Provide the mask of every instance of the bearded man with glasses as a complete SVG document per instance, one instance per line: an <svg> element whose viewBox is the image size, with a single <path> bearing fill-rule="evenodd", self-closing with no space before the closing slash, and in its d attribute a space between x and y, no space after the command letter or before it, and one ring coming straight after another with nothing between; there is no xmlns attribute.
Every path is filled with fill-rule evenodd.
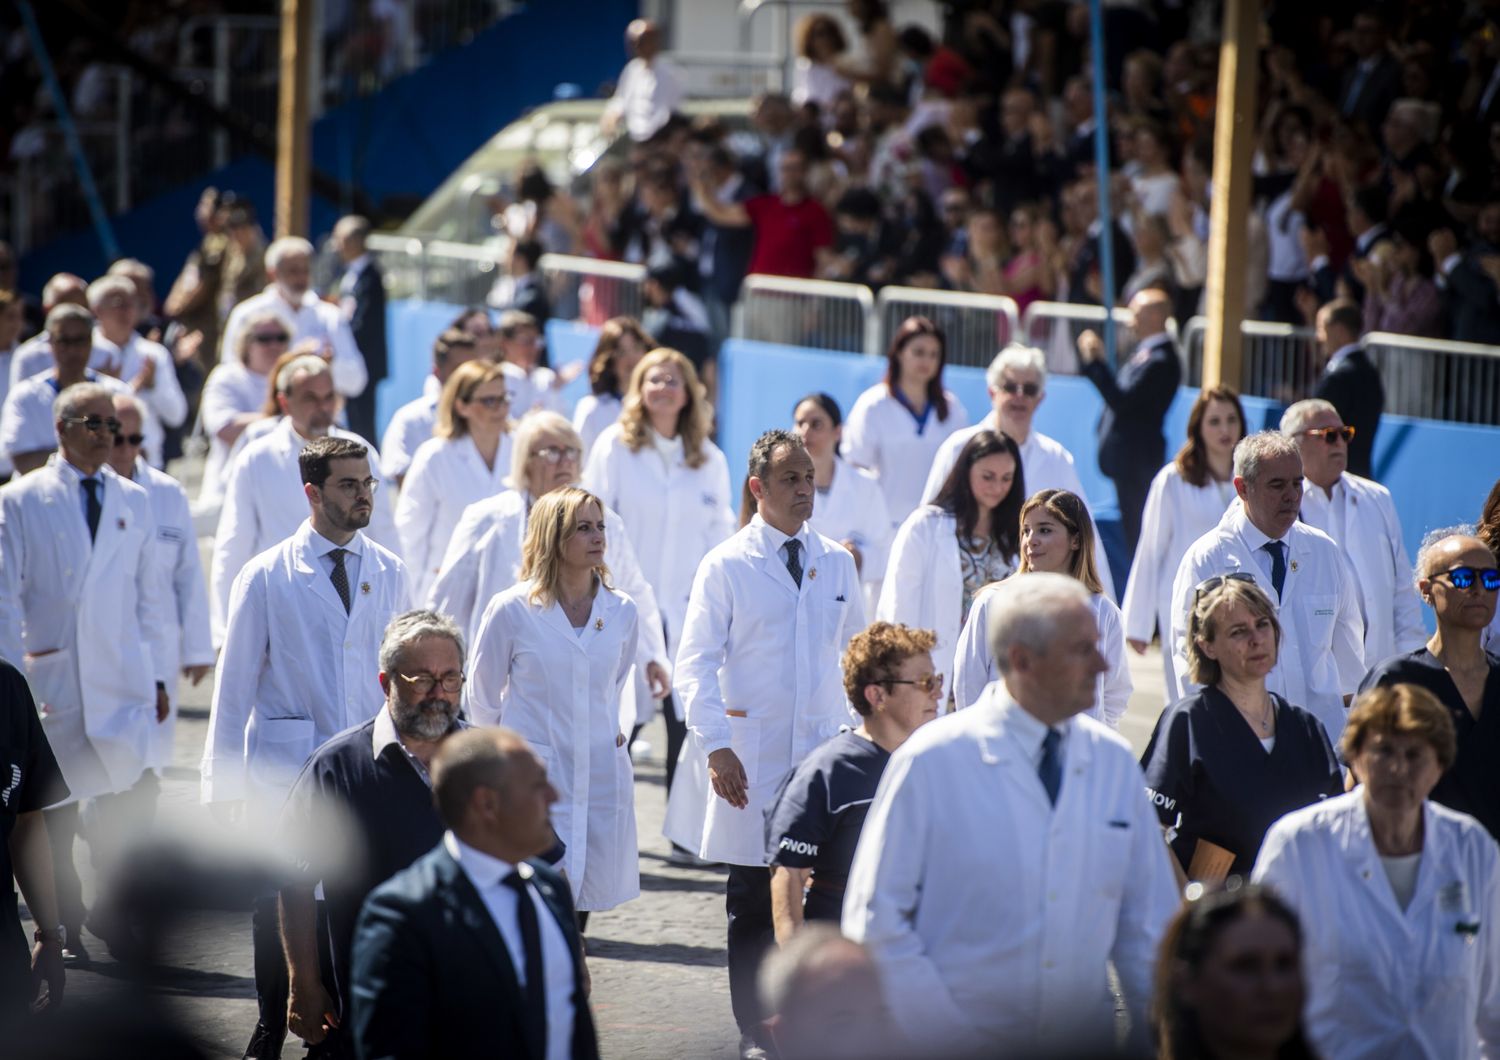
<svg viewBox="0 0 1500 1060"><path fill-rule="evenodd" d="M268 825L307 758L334 734L369 720L385 702L378 649L390 619L411 607L406 568L396 556L364 534L377 498L367 447L347 437L322 437L305 445L298 462L310 515L288 539L250 560L233 584L201 769L203 798L220 818L233 818L236 805L251 828ZM286 1029L287 978L278 935L275 897L267 896L257 901L253 935L260 1022L246 1055L278 1057Z"/></svg>

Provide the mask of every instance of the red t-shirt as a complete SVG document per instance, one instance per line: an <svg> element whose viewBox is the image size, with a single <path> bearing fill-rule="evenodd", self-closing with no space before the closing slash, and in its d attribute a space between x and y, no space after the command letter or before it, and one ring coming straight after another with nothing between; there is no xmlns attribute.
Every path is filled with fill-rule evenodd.
<svg viewBox="0 0 1500 1060"><path fill-rule="evenodd" d="M744 204L755 231L755 242L749 266L750 273L812 278L815 270L815 250L833 244L834 228L829 214L817 200L808 197L794 205L785 204L778 195L765 194L750 198Z"/></svg>

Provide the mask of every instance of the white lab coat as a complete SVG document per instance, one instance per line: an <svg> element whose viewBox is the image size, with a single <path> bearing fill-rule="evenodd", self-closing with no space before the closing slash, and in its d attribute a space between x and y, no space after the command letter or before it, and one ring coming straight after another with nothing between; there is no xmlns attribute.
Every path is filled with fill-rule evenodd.
<svg viewBox="0 0 1500 1060"><path fill-rule="evenodd" d="M703 441L704 463L692 469L681 458L669 469L649 443L640 452L632 452L622 440L618 423L605 430L592 449L584 471L582 485L621 515L647 583L655 590L658 607L667 625L667 649L674 656L680 639L696 571L704 555L734 532L735 519L727 465L723 452L710 441Z"/></svg>
<svg viewBox="0 0 1500 1060"><path fill-rule="evenodd" d="M834 476L828 492L817 495L809 524L815 531L837 542L852 541L861 552L860 578L863 586L867 613L874 613L897 524L892 521L878 479L863 469L835 456Z"/></svg>
<svg viewBox="0 0 1500 1060"><path fill-rule="evenodd" d="M326 546L307 520L279 545L256 556L235 579L224 643L219 659L201 772L204 803L250 800L260 809L276 811L310 753L335 734L369 720L386 700L379 684L379 646L390 619L411 608L406 570L397 557L360 531L354 536L360 555L357 577L350 577L351 609L346 613L323 556Z"/></svg>
<svg viewBox="0 0 1500 1060"><path fill-rule="evenodd" d="M911 514L896 533L876 610L876 619L934 631L938 639L932 653L935 668L944 678L944 689L953 689L954 664L959 634L963 623L963 580L955 517L932 505L924 505Z"/></svg>
<svg viewBox="0 0 1500 1060"><path fill-rule="evenodd" d="M1044 489L1061 489L1074 493L1092 510L1077 473L1073 456L1061 443L1033 429L1025 442L1019 444L1025 493L1027 498ZM995 417L990 415L978 424L955 432L940 446L923 489L923 503L930 503L936 498L957 460L959 454L970 439L982 430L999 430ZM1108 560L1100 536L1095 533L1095 554L1096 566L1105 592L1112 600L1117 597Z"/></svg>
<svg viewBox="0 0 1500 1060"><path fill-rule="evenodd" d="M59 393L55 371L50 369L40 375L26 378L11 388L0 408L0 451L13 460L17 455L32 452L55 451L59 445L52 406ZM129 394L129 388L112 377L87 370L86 381L98 384L113 394ZM159 427L156 440L160 441Z"/></svg>
<svg viewBox="0 0 1500 1060"><path fill-rule="evenodd" d="M1326 1060L1385 1058L1392 1060L1472 1060L1495 1055L1500 1035L1500 850L1477 820L1430 801L1424 803L1423 846L1414 894L1404 912L1396 901L1372 838L1362 786L1349 793L1295 811L1273 824L1260 851L1252 878L1271 886L1300 916L1304 938L1303 956L1308 994L1304 1018L1313 1045Z"/></svg>
<svg viewBox="0 0 1500 1060"><path fill-rule="evenodd" d="M427 605L456 619L471 644L476 641L482 616L493 598L518 583L530 506L526 493L508 490L468 506L452 536L441 569L428 592ZM639 622L636 679L628 683L622 705L623 716L631 726L649 722L656 706L643 677L647 663L655 661L670 675L671 666L654 591L644 579L629 536L620 517L606 506L604 514L606 529L605 561L614 588L632 598Z"/></svg>
<svg viewBox="0 0 1500 1060"><path fill-rule="evenodd" d="M167 686L172 696L172 711L166 720L152 729L150 766L159 770L171 764L177 712L177 674L186 666L212 666L216 658L211 639L207 588L187 493L175 479L138 458L132 479L149 493L155 524L155 541L162 570L171 585L170 616L173 624L169 635L162 640L165 646L164 672L173 675Z"/></svg>
<svg viewBox="0 0 1500 1060"><path fill-rule="evenodd" d="M1097 677L1095 703L1085 714L1115 730L1127 709L1133 686L1125 653L1126 647L1119 609L1106 597L1095 592L1089 596L1099 633L1100 649L1108 664L1108 669ZM1001 678L989 648L989 611L996 594L986 591L975 600L958 639L953 690L957 708L962 709L975 703L989 684Z"/></svg>
<svg viewBox="0 0 1500 1060"><path fill-rule="evenodd" d="M1154 476L1143 511L1140 535L1121 606L1125 638L1149 642L1159 629L1163 642L1161 657L1168 690L1177 686L1173 654L1170 649L1172 584L1182 559L1194 542L1217 526L1226 508L1236 497L1232 483L1217 483L1211 479L1204 487L1194 487L1184 480L1175 463L1168 463Z"/></svg>
<svg viewBox="0 0 1500 1060"><path fill-rule="evenodd" d="M298 457L308 440L297 434L289 417L268 426L264 434L248 442L230 464L223 505L215 535L210 572L210 596L215 644L222 644L230 594L236 577L250 559L290 538L308 516L309 504L302 485ZM392 517L392 503L388 483L382 483L375 496L370 522L365 531L370 538L395 553L401 544ZM373 476L379 477L373 447L356 435L335 427L328 434L358 441L370 450Z"/></svg>
<svg viewBox="0 0 1500 1060"><path fill-rule="evenodd" d="M430 439L419 447L406 474L395 507L395 524L401 543L401 553L412 575L414 598L424 599L438 572L452 534L467 506L503 491L511 468L513 440L509 432L502 434L492 467L487 466L471 436Z"/></svg>
<svg viewBox="0 0 1500 1060"><path fill-rule="evenodd" d="M529 371L513 363L505 362L501 365L510 402L511 415L517 420L533 409L542 409L566 415L566 408L560 390L556 385L557 375L552 369L538 366Z"/></svg>
<svg viewBox="0 0 1500 1060"><path fill-rule="evenodd" d="M217 434L239 415L264 408L269 390L268 377L252 372L237 360L220 363L210 372L204 384L199 407L199 424L210 443L203 470L199 494L199 503L222 499L232 446L219 438Z"/></svg>
<svg viewBox="0 0 1500 1060"><path fill-rule="evenodd" d="M1289 546L1284 593L1277 612L1282 631L1277 664L1266 678L1267 688L1319 718L1336 747L1348 714L1342 696L1355 693L1366 671L1361 620L1354 575L1338 546L1327 535L1300 522L1294 524L1283 540ZM1201 688L1186 679L1186 620L1196 586L1209 577L1234 572L1249 573L1274 605L1278 597L1255 552L1266 539L1249 521L1238 497L1224 514L1218 526L1193 545L1183 559L1173 584L1172 643L1178 679L1176 690L1168 689L1169 700L1184 698Z"/></svg>
<svg viewBox="0 0 1500 1060"><path fill-rule="evenodd" d="M843 426L842 456L850 462L870 470L879 480L893 524L897 525L925 501L922 488L935 457L945 440L970 423L968 411L953 393L944 391L949 407L947 420L939 420L934 410L921 429L908 409L892 396L887 385L883 382L864 391L851 408Z"/></svg>
<svg viewBox="0 0 1500 1060"><path fill-rule="evenodd" d="M619 701L635 656L638 624L635 606L627 596L600 587L583 629L575 630L558 604L542 606L529 601L532 582L520 583L489 601L474 641L469 704L476 724L502 724L520 733L546 765L548 777L559 796L551 811L553 825L566 847L563 865L579 910L607 910L640 894L632 766L620 722Z"/></svg>
<svg viewBox="0 0 1500 1060"><path fill-rule="evenodd" d="M171 578L162 567L150 497L145 490L103 466L96 475L104 482L101 516L95 540L91 543L84 514L82 474L55 453L45 466L0 488L0 655L24 671L43 718L43 727L69 788L69 803L130 788L148 766L156 721L156 682L161 681L174 695L177 687L168 664L168 643L176 631L166 590Z"/></svg>
<svg viewBox="0 0 1500 1060"><path fill-rule="evenodd" d="M585 460L591 452L596 439L609 427L618 421L624 403L618 395L606 394L589 394L580 399L575 408L572 420L573 426L580 436Z"/></svg>
<svg viewBox="0 0 1500 1060"><path fill-rule="evenodd" d="M786 567L780 546L785 538L756 515L747 526L709 553L698 569L677 656L676 683L695 740L704 757L721 748L732 748L743 766L748 782L748 806L737 810L708 787L700 857L746 866L766 865L764 813L784 779L808 753L852 720L842 685L841 656L850 638L866 624L858 579L851 555L836 543L802 527L804 573L800 589ZM685 754L678 768L704 768L693 756Z"/></svg>
<svg viewBox="0 0 1500 1060"><path fill-rule="evenodd" d="M141 337L133 332L123 347L115 345L96 326L93 336L94 348L89 365L117 378L128 386L142 371L147 361L154 363L155 371L152 386L138 391L132 391L145 408L146 414L142 430L144 437L143 448L148 462L159 469L164 463L163 455L164 429L180 427L187 419L188 403L177 378L174 359L164 346ZM101 365L94 362L102 353L105 361Z"/></svg>
<svg viewBox="0 0 1500 1060"><path fill-rule="evenodd" d="M886 999L900 1029L926 1049L983 1050L972 1055L1033 1055L1090 1055L1089 1047L1113 1046L1115 1009L1106 964L1114 963L1135 1035L1142 1035L1159 939L1180 901L1155 813L1142 794L1144 778L1127 741L1090 718L1070 718L1062 746L1063 779L1056 806L1050 805L1030 749L1015 732L1041 726L1012 701L1004 685L996 683L971 708L927 723L894 753L881 779L852 863L842 918L843 934L870 947L887 986Z"/></svg>
<svg viewBox="0 0 1500 1060"><path fill-rule="evenodd" d="M382 473L393 482L402 479L410 466L412 458L420 445L432 438L437 418L437 409L442 387L435 377L429 376L424 384L424 395L404 405L393 414L382 439L380 459Z"/></svg>
<svg viewBox="0 0 1500 1060"><path fill-rule="evenodd" d="M1344 472L1332 499L1313 483L1305 480L1301 520L1331 536L1340 547L1356 574L1356 590L1365 627L1364 654L1367 665L1372 667L1392 657L1420 648L1429 639L1422 620L1422 605L1416 593L1412 566L1403 541L1399 521L1389 490L1376 482ZM1335 532L1342 523L1342 537ZM1341 509L1335 518L1334 504Z"/></svg>
<svg viewBox="0 0 1500 1060"><path fill-rule="evenodd" d="M324 302L312 290L305 291L301 305L293 306L284 301L273 282L260 293L244 300L234 307L226 320L219 355L221 361L232 360L239 347L239 333L253 315L269 310L279 313L292 328L292 345L307 339L317 339L332 348L330 370L336 391L347 397L358 396L369 382L366 365L347 322L337 306Z"/></svg>

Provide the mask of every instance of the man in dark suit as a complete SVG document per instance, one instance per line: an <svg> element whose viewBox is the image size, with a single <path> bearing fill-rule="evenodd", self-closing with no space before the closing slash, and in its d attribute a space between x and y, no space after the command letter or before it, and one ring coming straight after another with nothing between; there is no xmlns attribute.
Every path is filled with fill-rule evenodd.
<svg viewBox="0 0 1500 1060"><path fill-rule="evenodd" d="M1313 389L1312 397L1324 399L1333 404L1345 424L1354 427L1355 434L1349 445L1348 472L1372 479L1373 443L1383 409L1384 393L1378 371L1359 341L1363 328L1363 313L1353 301L1341 299L1325 304L1316 316L1316 336L1325 359L1324 369Z"/></svg>
<svg viewBox="0 0 1500 1060"><path fill-rule="evenodd" d="M1374 134L1378 131L1391 104L1401 91L1401 65L1388 47L1385 17L1376 9L1372 8L1355 15L1351 36L1352 48L1357 58L1356 64L1344 78L1339 97L1339 112L1346 119L1364 124L1367 132Z"/></svg>
<svg viewBox="0 0 1500 1060"><path fill-rule="evenodd" d="M365 363L369 380L360 394L347 400L348 428L363 438L376 438L375 421L375 399L377 384L388 375L386 320L386 301L382 272L365 245L372 226L366 218L350 214L336 224L333 233L333 246L346 267L339 284L338 303Z"/></svg>
<svg viewBox="0 0 1500 1060"><path fill-rule="evenodd" d="M544 288L543 276L538 269L539 261L544 252L540 242L526 238L515 243L512 249L507 275L497 280L488 300L493 307L502 311L514 309L530 314L543 328L550 317L550 304Z"/></svg>
<svg viewBox="0 0 1500 1060"><path fill-rule="evenodd" d="M433 758L432 783L439 814L448 830L437 847L371 893L356 924L352 966L352 1022L357 1054L363 1060L390 1058L497 1056L531 1060L597 1060L598 1047L587 999L587 979L568 883L536 857L554 844L548 809L558 796L547 780L545 767L520 736L504 728L476 728L449 735Z"/></svg>
<svg viewBox="0 0 1500 1060"><path fill-rule="evenodd" d="M1166 327L1171 314L1171 295L1159 288L1148 288L1136 294L1129 306L1138 343L1133 355L1114 374L1109 370L1103 340L1092 330L1082 332L1077 343L1083 372L1097 388L1106 403L1098 425L1100 470L1115 482L1127 548L1133 556L1139 536L1142 513L1151 481L1164 462L1165 444L1162 432L1163 421L1181 383L1182 369L1178 350Z"/></svg>

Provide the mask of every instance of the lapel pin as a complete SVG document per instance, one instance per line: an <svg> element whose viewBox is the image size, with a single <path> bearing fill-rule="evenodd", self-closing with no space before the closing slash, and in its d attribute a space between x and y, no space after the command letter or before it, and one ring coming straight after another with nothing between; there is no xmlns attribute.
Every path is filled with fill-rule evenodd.
<svg viewBox="0 0 1500 1060"><path fill-rule="evenodd" d="M595 620L594 627L596 631L600 631L604 628L604 624L602 618L600 618Z"/></svg>
<svg viewBox="0 0 1500 1060"><path fill-rule="evenodd" d="M126 520L122 518L117 520L117 527L120 531L124 531L126 528Z"/></svg>
<svg viewBox="0 0 1500 1060"><path fill-rule="evenodd" d="M808 574L809 578L815 580L817 576L817 570L815 567L809 569Z"/></svg>
<svg viewBox="0 0 1500 1060"><path fill-rule="evenodd" d="M360 586L361 595L369 595L371 592L371 587L369 582L362 582Z"/></svg>
<svg viewBox="0 0 1500 1060"><path fill-rule="evenodd" d="M1296 560L1292 560L1290 564L1290 570L1294 572L1298 570L1298 563Z"/></svg>

